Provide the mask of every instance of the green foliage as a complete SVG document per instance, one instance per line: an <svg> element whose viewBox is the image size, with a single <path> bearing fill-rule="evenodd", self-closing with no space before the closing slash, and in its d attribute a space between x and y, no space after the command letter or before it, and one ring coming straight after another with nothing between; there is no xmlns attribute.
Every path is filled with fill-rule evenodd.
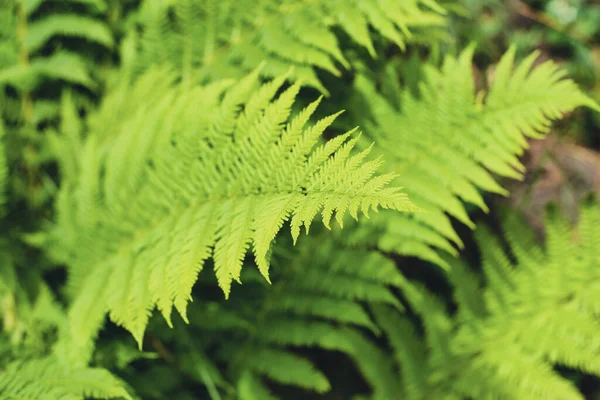
<svg viewBox="0 0 600 400"><path fill-rule="evenodd" d="M150 310L156 305L169 324L173 305L186 320L186 309L196 277L209 257L213 258L218 283L228 298L233 280L239 282L244 257L250 246L261 274L268 280L271 243L285 221L289 220L295 242L303 225L307 232L317 213L321 212L324 224L328 227L333 214L340 225L346 212L354 217L380 207L409 211L412 207L402 192L388 185L395 175L374 175L382 162L378 160L365 161L369 150L351 156L351 151L359 137L351 138L352 131L314 148L323 132L335 119L335 114L305 126L320 100L314 101L290 120L291 107L300 87L294 84L274 99L286 76L257 87L257 72L228 88L229 82L218 82L206 87L167 85L156 102L146 104L128 115L115 112L122 103L133 103L138 93L144 93L157 82L173 81L168 72L154 70L139 79L133 88L125 87L101 107L98 132L93 125L87 139L81 143L81 157L72 181L65 181L64 190L59 193L58 223L51 246L63 253L59 260L69 265L74 302L71 310L72 330L76 342L85 343L96 333L106 309L113 321L131 331L141 345ZM106 132L107 112L117 116L111 132ZM115 132L122 132L118 137L109 137Z"/></svg>
<svg viewBox="0 0 600 400"><path fill-rule="evenodd" d="M596 375L600 374L598 359L600 348L597 333L600 328L598 321L597 277L600 260L598 241L600 234L600 206L596 203L583 206L580 223L573 230L557 215L549 216L545 246L536 245L533 234L514 213L504 220L506 238L511 246L509 255L493 234L482 226L477 232L477 242L482 253L483 283L463 263L454 263L450 278L455 287L454 296L459 310L452 316L427 290L406 282L402 290L413 309L421 315L426 337L425 347L409 321L388 308L378 308L375 318L386 333L400 369L406 399L451 398L499 398L522 399L543 398L584 399L574 385L552 369L552 363L577 369Z"/></svg>
<svg viewBox="0 0 600 400"><path fill-rule="evenodd" d="M510 44L517 44L522 55L540 48L546 52L550 52L556 59L564 63L569 73L578 83L590 88L598 85L598 62L593 55L597 50L600 27L600 5L591 0L544 0L533 2L524 2L508 8L504 2L497 0L467 0L466 5L472 12L471 18L479 18L480 24L474 24L465 18L453 22L464 40L475 40L481 44L479 51L489 60L494 58Z"/></svg>
<svg viewBox="0 0 600 400"><path fill-rule="evenodd" d="M403 48L421 31L437 29L445 25L445 10L433 0L386 1L368 0L290 0L282 1L266 0L222 1L212 0L201 2L186 0L165 1L153 0L144 2L137 19L142 31L139 40L140 54L137 69L157 62L171 64L180 69L185 79L190 78L195 68L200 68L199 76L207 78L240 76L240 72L252 70L260 63L266 63L261 73L268 77L277 77L294 66L294 79L299 79L325 93L329 93L318 77L315 67L340 76L339 64L347 70L351 65L342 52L335 28L342 30L351 40L368 51L373 58L377 54L368 28L373 27L384 37Z"/></svg>
<svg viewBox="0 0 600 400"><path fill-rule="evenodd" d="M600 43L600 4L592 0L554 0L514 1L507 6L506 2L498 0L466 0L461 2L470 12L468 18L455 18L448 23L458 34L458 43L478 42L478 46L476 54L477 68L481 70L494 63L501 54L512 45L516 45L518 58L523 57L533 51L540 51L544 59L550 58L563 66L573 80L582 87L595 99L599 100L600 78L600 59L597 55ZM562 125L556 133L578 139L594 148L598 148L598 133L597 126L600 119L597 113L587 110L580 110L577 117Z"/></svg>
<svg viewBox="0 0 600 400"><path fill-rule="evenodd" d="M205 337L204 348L194 350L201 354L208 354L214 346L218 346L216 360L229 363L229 381L240 399L275 398L269 391L266 379L286 385L292 385L322 393L331 390L331 385L325 373L319 370L301 350L308 347L344 353L368 376L378 379L384 379L373 374L378 364L389 362L363 331L379 332L363 305L389 305L400 311L402 307L391 291L402 279L393 262L376 252L355 251L330 241L323 246L316 246L324 237L317 235L300 242L292 254L274 254L274 263L281 272L269 290L264 291L262 280L249 274L250 291L256 294L255 298L233 294L231 300L225 303L212 303L190 309L190 335ZM394 393L388 391L386 397L392 398Z"/></svg>
<svg viewBox="0 0 600 400"><path fill-rule="evenodd" d="M19 279L19 271L11 260L6 257L7 249L2 245L1 271L0 290L1 308L4 332L0 335L0 397L4 399L46 399L121 398L132 399L122 382L105 369L72 366L62 356L60 348L56 348L56 355L51 354L54 339L60 330L67 330L67 320L64 312L40 278L30 277L27 281ZM21 282L37 285L37 294L32 293L27 287L22 286Z"/></svg>
<svg viewBox="0 0 600 400"><path fill-rule="evenodd" d="M123 398L128 399L132 398L123 388L120 382L109 374L106 370L91 368L72 369L61 365L51 358L38 359L40 360L23 361L19 360L9 364L0 376L0 395L6 399L36 399L45 400L70 399L74 400L88 398L100 399Z"/></svg>
<svg viewBox="0 0 600 400"><path fill-rule="evenodd" d="M19 113L13 108L4 116L12 120L17 114L26 122L40 123L56 118L57 113L56 92L50 97L44 88L50 85L83 89L81 101L83 106L90 100L85 91L98 91L98 65L94 65L94 59L105 58L114 45L113 34L106 22L102 20L108 9L104 1L88 1L72 0L61 2L51 0L25 1L9 0L3 7L5 16L2 20L10 22L5 36L0 33L0 38L6 62L0 63L0 87L5 86L16 90L24 103ZM78 45L78 41L85 43L87 50L83 53ZM84 6L78 9L70 7L76 5Z"/></svg>
<svg viewBox="0 0 600 400"><path fill-rule="evenodd" d="M475 258L470 244L477 211L491 212L486 194L507 195L497 178L523 178L521 160L529 140L544 138L553 123L582 105L598 112L599 108L554 62L538 62L537 52L523 59L512 47L489 72L490 82L473 78L475 46L454 53L454 14L464 13L471 1L398 0L122 1L100 0L9 0L0 4L0 241L0 398L111 398L245 400L312 398L379 399L577 399L590 395L555 365L599 376L595 290L600 218L599 206L584 206L577 229L553 217L548 224L546 246L538 246L513 216L499 218L503 236L481 226L475 233L482 257L482 269L471 269L466 260ZM183 317L172 320L173 307Z"/></svg>
<svg viewBox="0 0 600 400"><path fill-rule="evenodd" d="M0 120L0 218L4 213L4 207L6 200L6 189L8 177L8 168L5 151L5 143L4 145L5 137L5 133L3 125Z"/></svg>
<svg viewBox="0 0 600 400"><path fill-rule="evenodd" d="M359 77L354 84L370 109L372 123L367 124L369 134L376 143L375 151L385 156L389 168L398 173L410 199L428 212L411 216L396 214L372 222L376 229L385 232L380 237L380 247L385 250L422 258L446 267L447 263L427 245L456 255L448 240L462 248L462 242L453 229L446 215L453 217L472 228L476 227L465 210L464 203L469 203L487 212L488 208L482 197L482 192L509 194L495 181L494 176L522 179L524 168L519 159L527 145L526 138L542 138L549 131L552 121L582 105L600 110L594 101L582 94L574 83L565 77L565 72L550 61L531 68L538 54L534 53L514 68L515 48L506 53L498 64L493 81L488 91L476 92L472 72L473 48L462 52L458 58L446 57L440 70L425 66L417 97L408 89L393 93L394 98L388 99L377 93L369 78Z"/></svg>

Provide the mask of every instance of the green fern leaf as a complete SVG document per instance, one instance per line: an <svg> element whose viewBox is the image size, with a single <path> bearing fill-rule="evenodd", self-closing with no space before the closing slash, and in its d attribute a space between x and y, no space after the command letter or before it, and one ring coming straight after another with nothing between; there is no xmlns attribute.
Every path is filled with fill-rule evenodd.
<svg viewBox="0 0 600 400"><path fill-rule="evenodd" d="M340 74L337 64L347 69L351 66L341 51L334 28L339 28L346 32L353 41L366 48L374 58L375 52L368 27L373 27L376 31L402 48L411 40L413 31L424 28L433 29L445 25L444 9L434 1L412 0L408 1L348 0L307 1L303 0L217 1L213 0L197 3L190 0L178 0L170 3L153 0L144 2L138 18L144 29L139 41L140 53L136 68L141 69L156 63L165 63L179 67L184 77L189 77L192 70L200 67L202 77L235 77L254 69L258 64L266 62L262 72L267 77L279 76L293 66L295 71L292 77L327 93L317 76L315 68L323 69L335 75Z"/></svg>
<svg viewBox="0 0 600 400"><path fill-rule="evenodd" d="M125 390L122 383L107 371L99 368L84 368L72 369L61 364L51 356L47 358L24 361L16 361L6 366L0 375L0 397L7 399L39 400L70 399L74 400L87 398L102 399L132 399L131 395Z"/></svg>
<svg viewBox="0 0 600 400"><path fill-rule="evenodd" d="M515 52L514 47L506 53L497 67L494 80L488 93L476 93L472 76L472 47L456 58L447 56L440 70L430 67L426 68L424 80L419 87L418 98L406 88L399 96L400 110L377 93L372 83L364 77L359 77L354 84L369 107L373 123L366 125L376 144L375 150L391 161L385 166L400 175L410 198L428 212L411 215L384 216L360 228L379 231L381 239L379 246L384 250L422 258L447 268L448 263L431 251L431 247L456 255L455 246L462 247L462 243L451 226L445 212L473 229L474 225L466 212L463 201L488 211L480 192L489 192L506 195L506 191L496 182L492 174L518 179L522 178L523 167L518 158L527 146L526 138L542 138L548 131L552 122L577 107L586 106L600 111L599 106L579 90L573 81L565 78L565 72L550 61L532 68L532 64L537 56L533 54L517 67L513 67Z"/></svg>
<svg viewBox="0 0 600 400"><path fill-rule="evenodd" d="M350 154L358 138L349 132L313 149L323 132L335 119L335 114L307 127L306 123L318 104L319 99L286 124L299 87L295 84L272 99L285 80L284 76L257 89L255 73L227 89L221 84L184 90L179 86L167 91L161 100L141 105L118 125L115 132L92 131L83 147L79 176L65 185L59 197L59 220L56 231L57 243L71 268L71 286L76 296L71 312L73 335L81 344L92 337L107 310L112 320L131 331L140 344L150 311L156 304L170 325L171 310L174 305L184 318L192 287L205 261L212 256L218 283L228 297L234 280L239 282L243 259L250 247L261 274L269 280L268 254L273 240L285 221L290 221L292 236L296 240L303 225L308 233L312 221L320 212L327 227L334 213L339 221L346 212L355 217L378 207L406 210L413 208L399 188L388 186L394 175L376 175L381 160L363 161L369 150L354 155ZM347 291L348 296L393 300L391 293L381 292L368 283L354 283L349 279L346 285L338 285L338 291ZM137 84L148 84L142 77ZM134 87L130 93L142 93ZM110 127L111 121L101 121Z"/></svg>
<svg viewBox="0 0 600 400"><path fill-rule="evenodd" d="M388 338L400 369L404 395L409 399L450 398L570 399L579 400L584 398L573 383L552 369L555 364L581 370L589 374L600 375L600 342L596 336L600 326L596 318L600 309L597 296L600 255L597 244L600 233L600 204L584 204L578 226L573 228L555 215L550 216L546 225L547 236L544 248L534 242L534 236L513 213L504 224L513 258L509 257L493 235L481 226L476 234L481 251L485 281L484 293L466 268L457 261L452 261L451 281L455 283L458 312L451 317L426 290L406 281L401 286L411 308L421 316L425 332L425 344L415 334L411 322L398 316L390 307L374 306L376 321Z"/></svg>

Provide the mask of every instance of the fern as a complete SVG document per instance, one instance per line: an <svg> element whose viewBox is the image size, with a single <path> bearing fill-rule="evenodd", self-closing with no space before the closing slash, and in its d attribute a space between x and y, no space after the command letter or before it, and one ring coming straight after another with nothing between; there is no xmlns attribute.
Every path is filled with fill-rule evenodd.
<svg viewBox="0 0 600 400"><path fill-rule="evenodd" d="M66 329L66 315L40 277L29 276L28 282L30 286L39 285L34 301L29 300L33 297L27 287L22 286L23 279L18 279L21 272L12 259L6 258L7 250L2 242L0 264L0 293L3 328L0 337L0 399L49 399L118 398L132 399L122 383L108 371L102 368L76 367L69 365L60 353L59 347L56 355L48 355L57 330ZM6 344L10 344L9 350L5 352Z"/></svg>
<svg viewBox="0 0 600 400"><path fill-rule="evenodd" d="M600 206L586 206L577 229L551 218L545 247L536 245L514 218L503 219L508 247L483 227L475 233L481 249L483 274L475 273L458 260L465 236L454 229L453 218L474 229L469 204L488 212L483 193L507 194L494 177L522 178L520 159L528 139L543 137L554 120L582 105L599 110L553 63L535 66L534 54L515 67L515 49L509 50L496 69L490 89L476 94L472 75L473 49L436 61L453 39L448 12L459 8L455 1L398 0L169 0L0 0L0 209L5 211L0 220L0 398L133 398L133 387L143 399L269 400L320 395L359 399L580 399L583 395L553 367L560 366L599 376L596 297ZM417 257L445 268L454 295L455 305L406 276L430 271L406 269L398 255ZM332 112L311 95L315 89L331 97ZM367 126L368 135L358 135L355 125ZM187 325L171 318L174 307ZM107 317L126 331L103 322ZM302 229L312 234L298 241ZM422 62L423 49L431 61Z"/></svg>
<svg viewBox="0 0 600 400"><path fill-rule="evenodd" d="M192 287L205 261L212 256L218 283L228 297L234 280L239 282L243 259L250 245L261 274L269 281L269 258L271 242L286 220L290 220L292 236L296 240L303 225L307 231L319 210L327 227L334 215L339 223L348 211L355 219L360 211L366 214L370 208L412 209L407 197L389 184L394 175L375 175L381 160L364 161L369 151L349 155L359 137L351 138L352 131L313 149L323 132L337 115L329 116L308 127L307 122L320 100L312 103L286 124L299 85L293 85L273 99L287 77L281 77L256 89L256 72L229 88L224 83L192 88L177 86L168 89L161 98L141 106L121 121L114 131L93 130L82 145L79 173L59 194L59 220L54 234L57 239L55 253L61 253L70 267L72 293L75 297L71 311L72 329L75 340L82 344L94 335L107 309L112 320L131 331L140 344L151 308L156 304L169 324L173 304L184 318ZM141 86L151 83L141 77L134 88L123 88L121 95L143 93ZM104 104L104 109L115 109L124 100L117 95L113 104ZM151 78L162 81L169 76L151 71ZM111 127L110 121L101 120L102 125Z"/></svg>
<svg viewBox="0 0 600 400"><path fill-rule="evenodd" d="M72 369L61 365L52 358L47 358L28 361L16 361L8 365L0 375L0 395L4 399L37 399L41 400L46 399L50 400L61 399L82 399L86 398L103 399L119 398L132 399L120 382L105 370L93 368Z"/></svg>
<svg viewBox="0 0 600 400"><path fill-rule="evenodd" d="M212 398L271 399L280 398L271 388L270 382L300 389L307 397L310 392L325 393L332 389L329 377L315 365L306 349L343 353L367 376L377 379L393 379L394 375L376 376L378 364L389 364L389 360L365 332L380 333L363 305L387 304L397 309L403 309L389 288L395 287L401 278L392 261L375 252L362 252L351 250L326 239L329 235L321 233L302 241L291 251L285 251L285 246L278 246L273 256L275 280L272 286L265 290L265 281L252 269L244 269L245 292L234 292L230 300L189 305L190 325L180 330L175 325L175 333L185 338L180 349L185 355L181 361L184 370L206 386ZM172 333L161 325L152 330L155 340L162 337L166 348L175 348L179 345L171 340ZM174 384L173 391L168 392L171 397L185 397L185 393ZM199 293L208 290L213 283L205 278L198 288ZM222 374L216 366L225 363L228 367ZM393 398L394 391L385 393L386 398ZM201 343L190 339L203 336Z"/></svg>
<svg viewBox="0 0 600 400"><path fill-rule="evenodd" d="M38 0L29 0L23 3L25 13L29 16L37 12L39 12L42 7L46 5L50 5L58 3L66 4L71 6L78 5L82 5L88 7L92 12L97 13L103 13L107 11L108 7L106 0Z"/></svg>
<svg viewBox="0 0 600 400"><path fill-rule="evenodd" d="M268 77L280 76L293 66L295 79L299 79L323 92L329 93L317 76L315 67L340 76L338 64L348 69L351 65L341 51L338 38L332 29L340 28L356 43L366 49L375 58L375 50L368 27L374 27L380 34L404 49L414 32L427 28L431 30L445 25L444 9L433 0L388 1L366 0L356 1L340 0L234 1L218 1L212 0L199 3L189 0L180 0L169 2L151 0L143 3L138 19L142 32L139 42L140 53L136 68L144 68L155 63L169 63L180 68L184 77L190 78L194 70L201 66L200 77L234 77L253 69L262 62L266 63L261 72Z"/></svg>
<svg viewBox="0 0 600 400"><path fill-rule="evenodd" d="M105 57L114 47L114 36L106 22L101 19L109 11L105 1L91 1L71 0L59 2L54 0L18 1L9 0L2 8L2 21L7 24L5 31L0 32L0 52L5 55L4 62L0 63L0 85L16 89L21 97L21 107L18 113L5 112L5 117L13 121L17 115L21 122L44 123L56 119L58 111L56 97L48 97L46 93L42 94L44 86L53 83L69 88L78 88L96 93L99 88L99 70L90 63L92 59ZM76 41L68 41L74 37L96 46L87 45L85 52L73 45ZM82 107L90 101L89 92L80 92ZM73 4L82 5L80 12L69 11L68 6ZM50 13L39 13L40 9L55 11ZM8 104L15 99L7 98Z"/></svg>
<svg viewBox="0 0 600 400"><path fill-rule="evenodd" d="M432 67L425 68L423 81L419 87L419 97L415 97L408 89L401 91L396 98L388 100L377 94L371 82L364 76L356 80L355 86L362 94L372 116L368 131L376 143L376 151L391 161L386 166L400 175L410 199L429 212L410 215L397 215L381 217L373 226L364 228L380 232L382 249L422 258L447 268L448 264L431 248L436 248L452 254L457 254L452 245L462 247L462 242L452 227L445 213L474 229L474 225L466 212L462 202L469 203L485 211L489 210L481 195L481 191L507 195L506 191L494 180L494 176L522 179L523 167L518 158L527 146L526 138L542 138L548 131L552 122L580 105L600 110L597 104L581 92L571 80L565 78L565 71L548 61L532 69L537 53L532 54L517 67L513 68L515 52L514 47L506 53L497 67L493 84L488 92L475 93L472 71L472 47L456 58L448 56L439 70ZM401 104L401 110L397 109L393 104Z"/></svg>
<svg viewBox="0 0 600 400"><path fill-rule="evenodd" d="M545 247L536 246L534 236L514 214L505 220L505 230L515 264L487 229L478 230L477 237L482 256L485 284L484 292L479 289L480 283L464 265L454 262L451 277L459 307L457 315L451 316L426 290L407 282L402 287L412 308L422 316L427 347L423 346L411 323L392 310L379 307L376 311L376 319L388 337L400 368L406 399L445 398L584 399L572 383L551 369L553 363L600 376L598 329L597 271L600 260L598 241L600 234L600 207L596 204L589 204L583 208L579 226L572 231L560 217L550 216L547 224L548 234Z"/></svg>

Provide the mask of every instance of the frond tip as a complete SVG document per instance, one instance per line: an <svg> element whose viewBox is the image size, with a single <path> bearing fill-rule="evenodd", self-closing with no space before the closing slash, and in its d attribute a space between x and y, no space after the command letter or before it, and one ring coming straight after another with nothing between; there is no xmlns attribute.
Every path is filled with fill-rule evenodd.
<svg viewBox="0 0 600 400"><path fill-rule="evenodd" d="M394 174L377 175L382 160L366 160L369 150L353 155L352 150L358 138L352 131L317 146L321 136L338 114L327 117L310 126L306 125L321 99L311 103L290 120L291 107L299 90L298 84L283 90L285 75L259 87L255 73L230 86L221 83L190 89L177 86L148 101L130 98L145 91L139 88L124 88L122 95L108 96L115 101L104 104L88 138L80 165L81 174L72 185L64 185L60 198L60 213L56 232L57 241L70 255L72 284L77 296L71 314L74 337L86 341L93 335L106 309L113 321L127 327L140 342L151 310L156 304L169 324L173 305L184 318L192 288L205 261L212 256L218 283L228 297L233 279L239 283L243 260L250 247L261 274L268 279L270 249L272 242L284 223L290 221L293 238L297 239L302 225L307 230L319 212L326 226L334 216L339 223L347 212L354 217L379 207L400 210L412 210L412 205L398 187L390 186ZM152 79L169 80L169 74L151 71L149 77L139 79L137 85L154 85ZM121 104L141 104L126 115L118 111ZM111 117L121 119L113 124Z"/></svg>

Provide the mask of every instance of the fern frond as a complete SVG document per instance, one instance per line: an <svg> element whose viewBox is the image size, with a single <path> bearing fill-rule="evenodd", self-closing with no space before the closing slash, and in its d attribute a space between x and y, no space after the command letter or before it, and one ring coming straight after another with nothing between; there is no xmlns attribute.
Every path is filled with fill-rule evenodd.
<svg viewBox="0 0 600 400"><path fill-rule="evenodd" d="M83 145L78 176L64 185L58 200L59 218L55 233L58 247L64 249L71 272L71 285L76 297L70 313L74 337L82 343L92 337L107 309L112 320L130 330L140 343L151 310L156 304L169 324L172 307L176 308L184 318L192 287L205 261L212 257L218 283L228 297L234 280L239 282L243 259L250 247L261 274L268 280L270 244L286 220L290 222L292 237L297 240L302 226L308 231L314 218L320 213L326 226L333 217L340 221L347 212L354 217L380 207L408 211L412 206L400 189L389 185L394 175L376 175L381 160L364 161L369 151L351 154L358 137L351 138L352 131L314 148L323 132L337 116L328 116L311 126L305 126L320 100L315 101L289 121L290 109L300 86L293 85L274 98L284 81L285 75L256 89L257 72L228 88L221 83L189 89L176 86L155 102L142 103L106 136L103 131L91 132ZM377 290L374 286L348 278L347 283L325 289L345 293L348 298L375 298L393 300L393 296ZM146 82L142 77L136 85ZM110 120L101 122L111 126Z"/></svg>
<svg viewBox="0 0 600 400"><path fill-rule="evenodd" d="M506 220L505 228L515 262L504 252L495 237L484 229L478 229L476 237L483 254L485 289L481 296L478 282L470 280L468 271L456 261L452 262L452 281L457 284L458 313L451 318L443 308L430 308L427 292L406 281L402 288L411 306L422 317L427 347L412 332L411 323L400 318L388 307L375 308L376 321L388 338L400 368L404 391L408 399L453 398L568 399L584 399L574 384L553 370L553 365L560 365L581 370L589 374L600 375L600 341L597 336L600 326L598 322L598 285L600 205L594 203L583 206L579 225L574 229L555 215L549 217L547 225L548 235L544 248L532 243L533 234L525 230L513 213Z"/></svg>
<svg viewBox="0 0 600 400"><path fill-rule="evenodd" d="M514 68L515 48L510 49L503 57L497 68L489 93L476 93L472 76L472 62L473 48L464 51L458 58L447 56L440 70L430 67L424 71L424 80L419 87L419 96L415 97L407 88L399 96L400 110L377 93L372 83L364 77L359 77L354 84L370 108L373 125L368 129L376 143L376 150L392 162L385 165L403 178L402 182L412 200L428 212L415 215L394 215L388 225L383 217L376 229L390 233L383 236L381 246L399 253L423 258L445 267L447 263L434 257L428 247L456 253L448 247L462 247L462 243L452 228L445 212L473 229L474 225L466 212L462 202L470 203L483 210L489 210L480 193L489 192L506 195L506 191L495 180L493 175L520 179L524 168L518 159L527 145L526 138L542 138L548 131L552 122L577 107L585 106L600 110L597 104L580 91L573 81L565 78L565 72L550 61L532 68L536 53Z"/></svg>
<svg viewBox="0 0 600 400"><path fill-rule="evenodd" d="M418 335L411 321L386 307L374 307L375 318L377 323L387 335L390 347L393 349L394 359L400 364L400 385L402 388L402 397L408 400L419 399L421 391L427 384L427 377L429 372L427 363L425 343Z"/></svg>
<svg viewBox="0 0 600 400"><path fill-rule="evenodd" d="M132 399L131 395L124 389L122 382L105 370L97 368L86 368L72 369L61 364L51 356L43 359L37 359L26 361L19 360L8 365L0 372L0 397L7 399L82 399L86 398L103 399Z"/></svg>
<svg viewBox="0 0 600 400"><path fill-rule="evenodd" d="M317 76L315 67L339 76L338 65L349 69L349 63L341 51L334 28L340 28L356 43L368 50L371 56L376 57L369 28L373 27L379 33L402 48L411 40L413 31L423 28L433 28L445 25L444 9L434 1L411 0L402 2L367 0L356 1L340 0L234 1L206 1L201 4L186 0L167 2L149 0L144 3L138 17L142 30L138 67L144 68L155 63L168 63L181 69L183 75L187 77L192 69L202 67L202 75L206 77L234 77L253 69L261 62L267 61L262 73L268 77L278 76L293 66L296 78L327 93Z"/></svg>
<svg viewBox="0 0 600 400"><path fill-rule="evenodd" d="M62 356L60 347L54 347L54 355L50 355L57 332L66 328L66 314L40 276L30 267L25 279L16 262L10 258L11 254L7 252L4 236L0 256L0 296L2 300L1 317L3 328L0 338L0 343L9 342L11 351L0 354L0 399L60 399L109 398L132 399L122 382L105 369L70 365ZM28 289L37 286L35 297Z"/></svg>

